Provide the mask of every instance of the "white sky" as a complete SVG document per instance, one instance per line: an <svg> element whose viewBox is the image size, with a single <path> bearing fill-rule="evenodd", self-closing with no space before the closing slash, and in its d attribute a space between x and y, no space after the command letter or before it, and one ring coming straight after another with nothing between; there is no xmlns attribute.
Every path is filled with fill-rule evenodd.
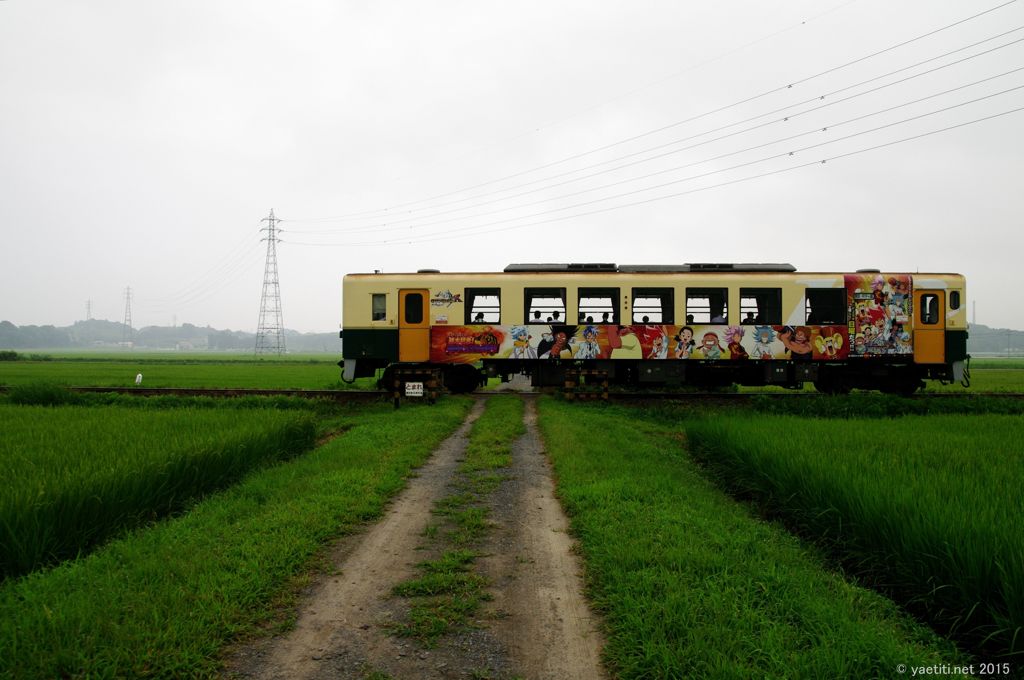
<svg viewBox="0 0 1024 680"><path fill-rule="evenodd" d="M909 141L904 139L1024 107L1024 69L1024 48L1024 0L914 40L1001 4L1006 0L817 0L712 2L397 2L221 0L0 0L0 318L14 323L67 325L84 317L89 299L93 318L123 319L125 287L132 286L134 327L188 323L255 331L267 248L258 229L271 210L284 221L278 253L284 324L300 331L334 331L341 318L341 276L354 271L499 271L509 262L791 262L801 270L957 271L965 274L979 324L1024 328L1020 289L1024 212L1024 110Z"/></svg>

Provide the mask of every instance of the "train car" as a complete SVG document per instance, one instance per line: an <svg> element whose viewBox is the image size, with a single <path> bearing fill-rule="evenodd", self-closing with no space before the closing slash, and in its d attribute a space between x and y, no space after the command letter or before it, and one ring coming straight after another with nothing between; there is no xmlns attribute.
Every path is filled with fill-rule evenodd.
<svg viewBox="0 0 1024 680"><path fill-rule="evenodd" d="M527 374L536 386L563 385L568 372L584 367L603 374L611 383L633 385L776 385L795 388L810 380L822 392L842 393L854 388L911 394L927 380L961 381L968 357L965 279L961 274L885 272L867 268L848 273L799 272L790 264L721 264L633 265L575 264L511 264L501 273L448 273L435 270L388 274L348 274L343 281L343 380L384 375L403 367L435 370L451 392L472 391L488 377Z"/></svg>

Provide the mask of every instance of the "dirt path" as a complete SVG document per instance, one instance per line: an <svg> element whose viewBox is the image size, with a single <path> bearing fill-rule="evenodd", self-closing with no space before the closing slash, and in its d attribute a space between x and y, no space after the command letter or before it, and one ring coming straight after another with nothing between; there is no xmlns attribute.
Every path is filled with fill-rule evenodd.
<svg viewBox="0 0 1024 680"><path fill-rule="evenodd" d="M390 594L395 585L415 576L415 564L426 559L424 532L431 520L434 502L453 492L454 477L465 450L469 429L486 404L479 398L463 425L442 444L380 521L363 534L340 541L330 556L338 571L314 584L299 609L294 629L282 636L262 640L234 652L227 661L226 676L246 678L458 678L591 679L604 677L599 660L601 642L598 623L586 607L567 521L554 495L551 476L535 424L536 414L532 398L526 404L526 434L515 442L508 477L489 498L493 527L481 552L477 570L488 578L492 599L470 629L443 636L435 648L427 649L415 641L389 636L388 624L406 619L408 601Z"/></svg>

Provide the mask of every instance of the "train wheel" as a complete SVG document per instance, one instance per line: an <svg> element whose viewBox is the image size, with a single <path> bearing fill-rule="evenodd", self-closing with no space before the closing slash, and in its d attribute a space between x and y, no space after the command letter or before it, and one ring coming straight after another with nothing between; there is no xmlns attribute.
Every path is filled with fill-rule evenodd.
<svg viewBox="0 0 1024 680"><path fill-rule="evenodd" d="M389 366L383 372L377 383L377 388L381 390L389 392L394 389L394 383L393 385L394 375L393 368Z"/></svg>
<svg viewBox="0 0 1024 680"><path fill-rule="evenodd" d="M446 370L444 378L447 389L451 392L457 394L473 392L479 385L481 381L481 374L475 367L468 365L458 365L450 368Z"/></svg>
<svg viewBox="0 0 1024 680"><path fill-rule="evenodd" d="M819 392L831 395L842 395L849 394L852 387L840 378L832 377L823 377L813 382L815 389Z"/></svg>
<svg viewBox="0 0 1024 680"><path fill-rule="evenodd" d="M924 386L923 382L918 379L895 379L880 389L883 393L894 394L905 397L909 397Z"/></svg>

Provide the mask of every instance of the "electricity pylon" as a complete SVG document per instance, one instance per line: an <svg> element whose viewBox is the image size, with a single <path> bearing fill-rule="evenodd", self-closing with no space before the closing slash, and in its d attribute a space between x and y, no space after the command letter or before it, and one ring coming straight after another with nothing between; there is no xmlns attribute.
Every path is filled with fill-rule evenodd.
<svg viewBox="0 0 1024 680"><path fill-rule="evenodd" d="M133 340L132 318L131 311L131 303L132 295L130 285L125 292L125 308L122 335L122 346L127 347L131 347Z"/></svg>
<svg viewBox="0 0 1024 680"><path fill-rule="evenodd" d="M272 209L269 216L260 221L269 223L260 230L268 233L263 240L267 240L267 251L255 351L256 354L283 354L285 350L285 343L276 252L277 236L276 219Z"/></svg>

